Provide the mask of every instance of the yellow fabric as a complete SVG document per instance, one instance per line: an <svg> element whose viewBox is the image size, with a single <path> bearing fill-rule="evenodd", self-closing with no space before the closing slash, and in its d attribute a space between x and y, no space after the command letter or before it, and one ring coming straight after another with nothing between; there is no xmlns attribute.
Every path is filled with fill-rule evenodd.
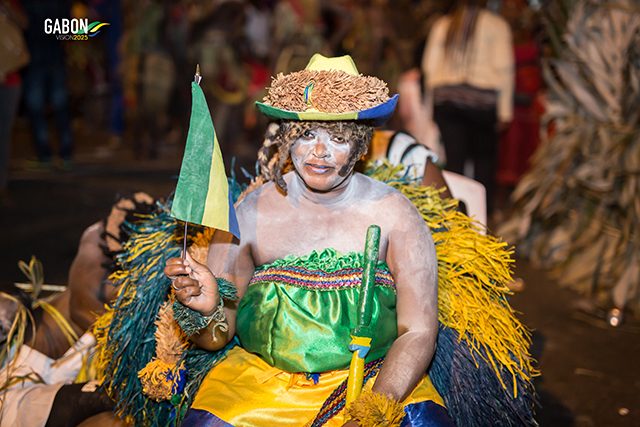
<svg viewBox="0 0 640 427"><path fill-rule="evenodd" d="M295 112L298 116L299 120L327 120L327 114L331 114L332 120L358 120L358 112L331 113L324 112L313 109L309 109L309 110L301 112Z"/></svg>
<svg viewBox="0 0 640 427"><path fill-rule="evenodd" d="M305 374L285 372L269 365L256 355L250 353L239 347L230 350L225 359L211 370L203 382L191 408L205 410L232 425L247 427L260 426L299 427L313 420L327 398L348 376L348 370L331 371L320 375L318 384L307 378ZM429 378L425 376L402 405L430 400L444 407L443 400L438 394ZM344 410L328 421L327 426L341 426L344 422ZM376 379L372 378L364 385L364 390L370 390Z"/></svg>
<svg viewBox="0 0 640 427"><path fill-rule="evenodd" d="M347 55L336 57L326 57L318 53L313 55L305 69L313 71L328 71L333 70L342 71L348 74L357 76L359 74L356 65L351 56Z"/></svg>
<svg viewBox="0 0 640 427"><path fill-rule="evenodd" d="M350 344L359 346L370 347L372 339L368 337L353 336L352 334Z"/></svg>

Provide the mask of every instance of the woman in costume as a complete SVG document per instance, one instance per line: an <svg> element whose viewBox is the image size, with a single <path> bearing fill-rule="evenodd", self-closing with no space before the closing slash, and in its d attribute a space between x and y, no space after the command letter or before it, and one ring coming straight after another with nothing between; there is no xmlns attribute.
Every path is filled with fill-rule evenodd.
<svg viewBox="0 0 640 427"><path fill-rule="evenodd" d="M367 361L385 360L378 374L367 383L375 395L357 402L366 407L365 399L402 402L409 414L436 420L448 420L442 401L425 373L434 351L437 333L437 270L434 245L429 229L411 202L395 190L354 170L355 162L365 153L372 134L372 121L381 121L392 113L397 98L389 98L386 85L376 78L359 76L351 58L325 58L316 54L305 71L279 77L273 84L263 110L276 119L282 110L294 110L299 102L327 102L321 86L345 85L341 100L334 100L334 113L318 115L319 120L281 120L271 140L279 154L267 164L269 146L262 150L263 166L274 179L246 196L237 206L241 241L231 241L226 234L215 233L206 267L189 257L169 259L165 272L171 278L179 302L212 321L192 337L199 346L213 351L224 347L237 332L242 346L234 349L206 377L186 418L185 425L302 425L313 421L324 402L348 376L350 335L357 323L357 303L366 230L372 223L381 226L380 257L376 274L375 331ZM240 301L223 308L216 283L221 279L235 284ZM379 113L364 120L342 121L339 114L355 110L378 109ZM313 79L313 88L299 100L291 99L291 93ZM343 425L344 415L340 412L326 425ZM369 96L360 98L358 90L367 89ZM290 161L294 170L283 173Z"/></svg>
<svg viewBox="0 0 640 427"><path fill-rule="evenodd" d="M260 110L274 119L259 155L262 175L241 198L237 208L242 237L239 241L224 233L192 227L186 261L181 260L182 235L167 206L158 203L155 211L124 225L131 232L110 278L120 288L116 301L94 327L98 343L96 366L103 389L114 399L116 415L138 425L343 425L448 425L450 415L457 426L534 425L532 376L537 374L528 352L529 334L508 306L511 255L503 242L481 233L481 226L456 210L456 201L440 197L440 191L409 180L387 165L366 172L373 180L353 171L354 163L366 152L373 126L389 117L396 103L380 80L359 75L349 57L328 59L316 55L304 71L276 77ZM382 227L380 254L376 259L372 338L371 344L353 343L354 348L370 347L364 371L365 392L346 410L347 367L363 265L364 235L371 223Z"/></svg>

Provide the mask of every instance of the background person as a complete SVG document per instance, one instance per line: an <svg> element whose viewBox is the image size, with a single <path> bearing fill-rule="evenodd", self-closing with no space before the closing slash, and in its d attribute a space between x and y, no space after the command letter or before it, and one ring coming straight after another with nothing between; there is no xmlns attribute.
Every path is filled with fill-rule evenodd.
<svg viewBox="0 0 640 427"><path fill-rule="evenodd" d="M482 7L482 0L460 0L450 13L442 17L434 24L429 36L423 59L422 68L425 75L425 84L433 102L433 114L445 146L448 170L463 174L466 160L471 161L474 171L472 177L482 183L487 189L488 212L492 213L494 193L494 177L496 169L499 130L506 129L513 115L513 57L511 31L505 20Z"/></svg>
<svg viewBox="0 0 640 427"><path fill-rule="evenodd" d="M65 53L63 47L63 42L59 41L54 34L45 34L43 27L44 19L69 19L70 13L70 1L53 2L45 0L23 0L23 5L30 23L24 35L31 55L31 61L24 74L24 97L31 124L38 163L35 166L47 168L51 166L53 152L47 118L47 107L51 107L54 115L58 134L58 150L62 169L70 168L73 152L73 140L70 122L68 96L66 80Z"/></svg>

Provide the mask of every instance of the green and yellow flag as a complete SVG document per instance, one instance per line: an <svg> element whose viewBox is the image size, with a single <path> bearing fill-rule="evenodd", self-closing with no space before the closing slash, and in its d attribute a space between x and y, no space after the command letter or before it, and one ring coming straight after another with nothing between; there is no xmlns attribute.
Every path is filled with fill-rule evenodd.
<svg viewBox="0 0 640 427"><path fill-rule="evenodd" d="M192 82L192 107L189 130L179 178L172 206L171 216L179 220L203 225L232 233L235 237L240 238L239 228L226 176L222 155L216 135L208 106L202 89L196 82Z"/></svg>

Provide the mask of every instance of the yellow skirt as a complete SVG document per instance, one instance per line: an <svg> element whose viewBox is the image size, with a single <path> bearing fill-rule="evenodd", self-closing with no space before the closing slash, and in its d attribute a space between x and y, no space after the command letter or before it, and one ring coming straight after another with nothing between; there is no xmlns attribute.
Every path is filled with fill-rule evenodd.
<svg viewBox="0 0 640 427"><path fill-rule="evenodd" d="M285 372L269 365L259 357L236 346L227 354L226 358L212 369L204 380L192 404L192 409L202 410L214 415L225 423L215 425L231 425L240 427L279 426L303 426L313 421L326 399L348 377L348 370L341 370L322 373L317 384L303 374ZM419 383L408 398L403 402L405 406L409 404L428 401L444 406L443 402L427 375ZM343 410L324 424L328 426L343 426ZM375 380L374 377L365 384L364 389L371 389Z"/></svg>

